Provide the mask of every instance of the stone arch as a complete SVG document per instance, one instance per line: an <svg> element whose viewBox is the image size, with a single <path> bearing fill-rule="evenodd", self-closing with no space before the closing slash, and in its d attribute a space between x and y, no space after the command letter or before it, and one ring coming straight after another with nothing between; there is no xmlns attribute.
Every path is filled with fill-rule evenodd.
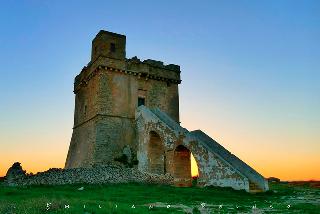
<svg viewBox="0 0 320 214"><path fill-rule="evenodd" d="M190 186L192 185L191 168L191 151L186 147L182 145L178 145L175 149L174 151L173 158L173 169L174 185L177 186Z"/></svg>
<svg viewBox="0 0 320 214"><path fill-rule="evenodd" d="M164 143L158 133L154 131L150 131L149 134L149 141L147 146L148 164L148 170L150 173L161 174L165 174L167 170L166 169L166 163L165 148Z"/></svg>

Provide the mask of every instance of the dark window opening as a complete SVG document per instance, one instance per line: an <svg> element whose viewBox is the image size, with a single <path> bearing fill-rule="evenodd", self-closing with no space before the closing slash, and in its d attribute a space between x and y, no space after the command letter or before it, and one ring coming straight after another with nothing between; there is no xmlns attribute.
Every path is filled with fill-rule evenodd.
<svg viewBox="0 0 320 214"><path fill-rule="evenodd" d="M85 105L84 108L84 116L88 115L87 114L87 105Z"/></svg>
<svg viewBox="0 0 320 214"><path fill-rule="evenodd" d="M163 174L166 174L166 156L165 151L163 156L164 158L164 169L162 170L164 170Z"/></svg>
<svg viewBox="0 0 320 214"><path fill-rule="evenodd" d="M143 97L138 97L138 106L145 105L145 98Z"/></svg>
<svg viewBox="0 0 320 214"><path fill-rule="evenodd" d="M116 50L116 48L115 43L110 43L110 50L111 52L115 52Z"/></svg>

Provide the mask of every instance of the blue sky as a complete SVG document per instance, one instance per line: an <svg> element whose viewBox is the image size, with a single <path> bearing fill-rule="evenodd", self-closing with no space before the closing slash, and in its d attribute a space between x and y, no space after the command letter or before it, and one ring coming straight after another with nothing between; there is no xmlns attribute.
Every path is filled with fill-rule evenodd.
<svg viewBox="0 0 320 214"><path fill-rule="evenodd" d="M5 168L23 152L27 155L34 157L34 160L24 160L28 166L41 161L32 155L34 151L38 153L55 149L58 156L50 156L54 161L44 162L49 166L59 165L63 164L72 132L74 102L73 79L90 60L91 41L100 29L125 34L127 38L127 57L137 56L142 59L153 59L181 65L182 84L180 86L180 110L182 125L189 129L202 129L226 147L259 170L270 169L262 172L268 175L274 174L287 179L293 178L299 179L298 172L290 174L295 165L298 156L311 158L303 163L302 168L320 163L320 147L320 43L320 1L277 1L235 1L51 1L0 1L0 58L1 68L0 101L0 155L11 154L0 167ZM281 163L272 171L275 163L266 161L271 155ZM320 173L308 172L306 176L320 178Z"/></svg>

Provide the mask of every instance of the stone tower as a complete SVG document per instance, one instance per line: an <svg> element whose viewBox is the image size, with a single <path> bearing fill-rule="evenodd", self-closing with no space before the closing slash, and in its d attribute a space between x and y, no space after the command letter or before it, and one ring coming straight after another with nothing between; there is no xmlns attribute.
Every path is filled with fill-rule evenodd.
<svg viewBox="0 0 320 214"><path fill-rule="evenodd" d="M179 122L179 105L178 84L181 82L180 77L180 67L172 64L166 66L162 62L148 59L141 62L136 56L130 59L126 59L126 36L106 31L101 30L92 41L91 61L82 70L75 78L74 84L75 102L74 125L65 168L88 167L95 165L118 164L123 164L132 166L136 164L137 143L136 132L135 113L138 106L143 105L149 108L157 108L166 113L177 122Z"/></svg>
<svg viewBox="0 0 320 214"><path fill-rule="evenodd" d="M199 173L198 178L198 185L203 186L211 185L229 187L254 192L268 190L268 184L264 177L240 159L227 150L217 142L200 130L189 131L181 126L179 120L179 105L178 86L181 82L180 77L180 67L172 64L166 66L162 62L148 59L141 62L137 57L126 59L126 36L101 30L93 40L91 60L76 77L74 82L75 104L74 125L65 168L89 167L96 165L118 164L127 167L136 167L139 171L161 175L167 174L172 176L175 186L190 186L192 181L191 174L191 154L193 154L197 164Z"/></svg>

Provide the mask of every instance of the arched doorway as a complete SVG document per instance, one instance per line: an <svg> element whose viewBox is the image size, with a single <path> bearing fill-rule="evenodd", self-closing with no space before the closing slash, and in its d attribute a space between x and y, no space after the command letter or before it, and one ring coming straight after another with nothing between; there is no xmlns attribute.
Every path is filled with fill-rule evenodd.
<svg viewBox="0 0 320 214"><path fill-rule="evenodd" d="M192 186L191 167L191 152L185 146L181 145L178 145L174 151L174 158L173 156L174 162L174 184L177 186Z"/></svg>
<svg viewBox="0 0 320 214"><path fill-rule="evenodd" d="M162 142L160 137L156 132L152 131L149 134L150 137L148 147L148 168L150 173L161 174L165 174L166 172L166 164L165 152L163 142Z"/></svg>

